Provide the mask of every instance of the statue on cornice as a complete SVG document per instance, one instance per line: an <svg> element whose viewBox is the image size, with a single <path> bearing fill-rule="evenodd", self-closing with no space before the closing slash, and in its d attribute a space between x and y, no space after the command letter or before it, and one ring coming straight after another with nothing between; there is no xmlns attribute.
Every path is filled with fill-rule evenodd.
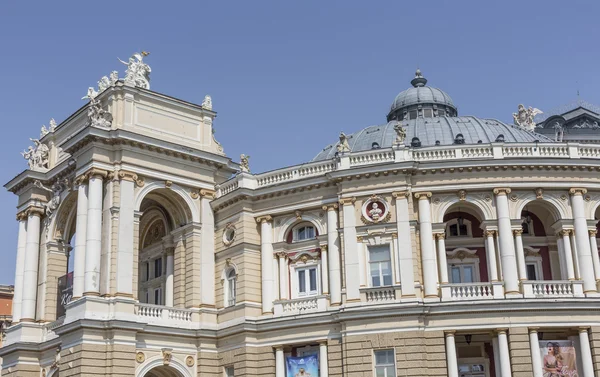
<svg viewBox="0 0 600 377"><path fill-rule="evenodd" d="M49 128L45 128L47 127L44 125L42 125L40 133L40 139L42 138L49 133L51 133L55 132L57 125L56 121L52 118L49 123Z"/></svg>
<svg viewBox="0 0 600 377"><path fill-rule="evenodd" d="M117 59L128 67L125 73L125 78L124 80L126 84L138 87L145 89L150 89L150 85L149 83L150 79L149 76L151 72L151 68L147 64L143 62L143 58L149 55L149 52L143 51L140 53L134 53L129 59L127 63L119 59Z"/></svg>
<svg viewBox="0 0 600 377"><path fill-rule="evenodd" d="M51 189L44 186L39 180L34 180L34 186L39 188L45 191L50 193L52 195L50 200L45 205L45 214L50 218L54 212L58 207L60 203L61 193L65 189L67 185L58 182L53 185Z"/></svg>
<svg viewBox="0 0 600 377"><path fill-rule="evenodd" d="M53 117L51 118L49 122L49 132L55 132L56 128L57 128L57 124Z"/></svg>
<svg viewBox="0 0 600 377"><path fill-rule="evenodd" d="M241 154L240 159L240 169L242 172L246 172L248 173L250 172L249 163L249 158L251 157L244 154Z"/></svg>
<svg viewBox="0 0 600 377"><path fill-rule="evenodd" d="M111 84L109 79L108 76L103 76L98 82L98 93L100 93L107 89Z"/></svg>
<svg viewBox="0 0 600 377"><path fill-rule="evenodd" d="M29 168L30 170L39 171L43 170L48 169L49 157L49 148L44 144L39 141L39 139L33 139L29 139L34 143L35 147L29 146L28 149L22 152L21 153L28 162Z"/></svg>
<svg viewBox="0 0 600 377"><path fill-rule="evenodd" d="M206 95L201 105L201 107L208 110L212 110L212 99L210 95Z"/></svg>
<svg viewBox="0 0 600 377"><path fill-rule="evenodd" d="M93 87L89 87L87 92L86 96L82 97L82 100L93 100L98 94L98 93Z"/></svg>
<svg viewBox="0 0 600 377"><path fill-rule="evenodd" d="M531 131L535 128L536 124L534 121L534 117L539 114L543 113L542 111L536 108L529 107L527 110L523 104L518 104L518 113L513 113L514 124L527 130Z"/></svg>
<svg viewBox="0 0 600 377"><path fill-rule="evenodd" d="M344 132L341 132L339 136L339 143L337 146L337 150L339 153L348 152L350 151L349 142L348 144L348 139L347 134L346 136Z"/></svg>
<svg viewBox="0 0 600 377"><path fill-rule="evenodd" d="M115 70L110 73L109 78L110 85L114 85L119 79L118 74L119 73Z"/></svg>
<svg viewBox="0 0 600 377"><path fill-rule="evenodd" d="M405 140L406 136L406 129L399 123L394 126L394 130L396 133L396 139L395 143L398 144L403 144Z"/></svg>
<svg viewBox="0 0 600 377"><path fill-rule="evenodd" d="M87 114L89 119L90 126L95 127L110 129L111 127L113 118L111 113L103 109L100 102L94 98L92 98L89 105Z"/></svg>

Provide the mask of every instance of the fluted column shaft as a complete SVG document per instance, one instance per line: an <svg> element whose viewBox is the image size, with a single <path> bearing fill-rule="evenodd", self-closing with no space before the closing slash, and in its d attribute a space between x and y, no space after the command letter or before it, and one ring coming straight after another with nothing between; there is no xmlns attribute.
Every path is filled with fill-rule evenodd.
<svg viewBox="0 0 600 377"><path fill-rule="evenodd" d="M273 310L273 300L274 296L273 291L274 287L273 266L272 228L272 220L271 216L263 216L256 219L261 225L261 271L262 293L262 309L263 313L271 313Z"/></svg>
<svg viewBox="0 0 600 377"><path fill-rule="evenodd" d="M328 279L329 285L330 303L333 305L339 305L341 302L341 276L340 257L339 244L338 221L338 215L336 209L338 208L338 204L330 204L322 207L327 211L327 253L329 264L329 275Z"/></svg>
<svg viewBox="0 0 600 377"><path fill-rule="evenodd" d="M21 320L23 291L24 287L24 274L26 250L27 232L27 215L21 212L18 216L19 223L18 232L18 238L16 262L15 279L12 312L12 322L16 323Z"/></svg>
<svg viewBox="0 0 600 377"><path fill-rule="evenodd" d="M85 270L87 231L88 196L88 183L83 181L83 176L79 180L77 199L76 226L76 235L74 255L73 284L73 299L82 297L84 292Z"/></svg>
<svg viewBox="0 0 600 377"><path fill-rule="evenodd" d="M436 260L435 251L433 241L430 201L431 193L416 193L415 196L418 200L420 236L421 250L424 286L424 297L438 297L437 281Z"/></svg>
<svg viewBox="0 0 600 377"><path fill-rule="evenodd" d="M24 263L22 304L21 309L21 321L27 321L31 322L35 320L36 314L36 305L38 281L39 252L40 240L40 223L43 212L42 208L29 208L28 213Z"/></svg>
<svg viewBox="0 0 600 377"><path fill-rule="evenodd" d="M103 178L107 173L93 171L89 174L88 195L88 211L87 216L86 239L85 273L84 280L84 295L98 296L100 292L100 275L101 253L102 214Z"/></svg>
<svg viewBox="0 0 600 377"><path fill-rule="evenodd" d="M494 282L498 281L498 270L496 260L497 256L496 255L495 244L494 237L496 232L493 230L489 230L485 232L486 238L486 247L488 267L488 273L490 282Z"/></svg>
<svg viewBox="0 0 600 377"><path fill-rule="evenodd" d="M572 210L574 219L575 237L575 241L577 252L579 270L583 283L584 293L592 293L597 291L593 267L594 266L591 253L590 244L584 205L583 196L587 191L586 189L570 188Z"/></svg>
<svg viewBox="0 0 600 377"><path fill-rule="evenodd" d="M499 247L500 251L502 271L505 287L505 293L519 293L519 285L517 271L517 265L513 238L509 213L508 198L507 196L512 190L504 188L505 189L493 189L496 196L496 206L498 221Z"/></svg>

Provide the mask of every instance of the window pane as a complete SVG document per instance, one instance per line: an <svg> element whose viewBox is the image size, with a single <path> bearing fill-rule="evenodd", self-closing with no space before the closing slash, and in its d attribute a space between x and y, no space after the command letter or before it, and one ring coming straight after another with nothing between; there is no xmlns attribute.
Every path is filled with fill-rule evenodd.
<svg viewBox="0 0 600 377"><path fill-rule="evenodd" d="M388 261L390 260L389 245L385 245L383 246L369 247L369 260L372 262L384 261Z"/></svg>
<svg viewBox="0 0 600 377"><path fill-rule="evenodd" d="M464 224L459 227L459 231L461 236L466 236L468 234L467 231L467 225Z"/></svg>
<svg viewBox="0 0 600 377"><path fill-rule="evenodd" d="M537 280L537 278L536 269L534 264L527 264L527 276L528 280Z"/></svg>
<svg viewBox="0 0 600 377"><path fill-rule="evenodd" d="M315 231L313 227L307 227L306 230L306 235L307 239L311 239L315 237Z"/></svg>
<svg viewBox="0 0 600 377"><path fill-rule="evenodd" d="M391 286L392 284L392 279L391 275L384 275L383 278L383 285L386 286Z"/></svg>
<svg viewBox="0 0 600 377"><path fill-rule="evenodd" d="M305 272L304 270L300 270L299 272L298 270L298 282L299 292L302 293L306 293L306 287Z"/></svg>
<svg viewBox="0 0 600 377"><path fill-rule="evenodd" d="M317 291L317 277L316 268L313 268L309 270L310 287L310 291L312 292Z"/></svg>
<svg viewBox="0 0 600 377"><path fill-rule="evenodd" d="M464 266L463 270L464 278L464 283L471 283L474 281L473 278L473 267L471 266Z"/></svg>
<svg viewBox="0 0 600 377"><path fill-rule="evenodd" d="M386 285L392 285L392 277L391 266L390 262L381 262L380 264L383 277L383 284Z"/></svg>
<svg viewBox="0 0 600 377"><path fill-rule="evenodd" d="M460 274L460 268L455 266L456 267L452 267L451 270L452 283L461 283Z"/></svg>
<svg viewBox="0 0 600 377"><path fill-rule="evenodd" d="M458 228L457 224L454 224L449 226L449 230L450 236L458 236Z"/></svg>
<svg viewBox="0 0 600 377"><path fill-rule="evenodd" d="M305 227L301 227L303 228L299 228L297 234L297 238L300 240L305 239Z"/></svg>
<svg viewBox="0 0 600 377"><path fill-rule="evenodd" d="M395 370L394 366L390 366L386 368L387 370L387 376L385 377L395 377Z"/></svg>
<svg viewBox="0 0 600 377"><path fill-rule="evenodd" d="M372 285L373 287L377 287L381 285L381 283L379 271L379 263L370 263L370 274L372 281Z"/></svg>
<svg viewBox="0 0 600 377"><path fill-rule="evenodd" d="M375 373L376 377L385 377L385 367L376 367L375 369Z"/></svg>

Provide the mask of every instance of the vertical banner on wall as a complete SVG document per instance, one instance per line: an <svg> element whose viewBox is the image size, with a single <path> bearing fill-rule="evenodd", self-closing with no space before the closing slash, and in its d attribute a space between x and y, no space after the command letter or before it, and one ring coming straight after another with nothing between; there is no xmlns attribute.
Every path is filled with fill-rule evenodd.
<svg viewBox="0 0 600 377"><path fill-rule="evenodd" d="M541 355L542 363L541 367L543 372L543 377L579 377L576 360L576 353L574 345L572 341L558 340L553 340L549 341L540 341L539 346Z"/></svg>
<svg viewBox="0 0 600 377"><path fill-rule="evenodd" d="M300 357L286 357L286 363L287 377L319 377L318 354L311 354Z"/></svg>

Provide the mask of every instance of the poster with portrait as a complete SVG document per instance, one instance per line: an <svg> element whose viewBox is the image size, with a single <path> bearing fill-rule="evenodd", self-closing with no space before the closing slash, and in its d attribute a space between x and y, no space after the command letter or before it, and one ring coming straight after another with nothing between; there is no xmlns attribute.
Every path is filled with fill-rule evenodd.
<svg viewBox="0 0 600 377"><path fill-rule="evenodd" d="M318 354L310 354L299 357L286 357L286 363L287 377L319 377Z"/></svg>
<svg viewBox="0 0 600 377"><path fill-rule="evenodd" d="M572 341L564 340L554 340L546 341L544 340L539 342L542 364L541 366L544 377L578 377L576 353L574 345Z"/></svg>

